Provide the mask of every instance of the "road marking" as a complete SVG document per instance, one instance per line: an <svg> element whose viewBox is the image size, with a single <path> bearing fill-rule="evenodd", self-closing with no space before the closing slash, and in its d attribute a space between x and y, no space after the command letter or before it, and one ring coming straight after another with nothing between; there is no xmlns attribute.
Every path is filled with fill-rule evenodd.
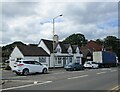
<svg viewBox="0 0 120 92"><path fill-rule="evenodd" d="M118 70L116 70L111 70L111 72L114 72Z"/></svg>
<svg viewBox="0 0 120 92"><path fill-rule="evenodd" d="M15 79L19 78L23 78L28 76L16 76L14 77L9 77L7 78L3 77L3 79L14 79L15 77Z"/></svg>
<svg viewBox="0 0 120 92"><path fill-rule="evenodd" d="M59 73L52 73L55 74L62 74L66 72L61 72Z"/></svg>
<svg viewBox="0 0 120 92"><path fill-rule="evenodd" d="M4 91L5 90L9 90L21 88L28 87L36 85L40 85L50 83L53 81L47 81L45 82L34 84L32 84L21 86L14 87L2 89Z"/></svg>
<svg viewBox="0 0 120 92"><path fill-rule="evenodd" d="M98 74L102 74L107 72L98 72L100 73L95 73Z"/></svg>
<svg viewBox="0 0 120 92"><path fill-rule="evenodd" d="M120 87L120 86L117 86L111 89L109 90L118 90Z"/></svg>
<svg viewBox="0 0 120 92"><path fill-rule="evenodd" d="M89 75L81 75L83 76L79 76L68 78L69 79L74 79L83 77L87 77Z"/></svg>
<svg viewBox="0 0 120 92"><path fill-rule="evenodd" d="M71 72L67 72L70 73L74 73L83 72L85 71L75 71Z"/></svg>
<svg viewBox="0 0 120 92"><path fill-rule="evenodd" d="M15 77L10 77L13 78L23 78L28 76L17 76Z"/></svg>
<svg viewBox="0 0 120 92"><path fill-rule="evenodd" d="M100 69L103 70L113 70L108 68L102 68L104 69Z"/></svg>

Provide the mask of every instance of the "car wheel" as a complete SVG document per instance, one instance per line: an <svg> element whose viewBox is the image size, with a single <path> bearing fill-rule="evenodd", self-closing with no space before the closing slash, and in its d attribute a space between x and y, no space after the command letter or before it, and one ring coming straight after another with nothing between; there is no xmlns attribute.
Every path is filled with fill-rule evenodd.
<svg viewBox="0 0 120 92"><path fill-rule="evenodd" d="M74 72L76 69L77 68L73 68Z"/></svg>
<svg viewBox="0 0 120 92"><path fill-rule="evenodd" d="M20 73L16 72L16 75L22 75Z"/></svg>
<svg viewBox="0 0 120 92"><path fill-rule="evenodd" d="M47 73L47 69L45 67L42 72L42 73L46 74Z"/></svg>
<svg viewBox="0 0 120 92"><path fill-rule="evenodd" d="M24 69L23 71L23 75L27 76L29 74L29 70L28 69Z"/></svg>

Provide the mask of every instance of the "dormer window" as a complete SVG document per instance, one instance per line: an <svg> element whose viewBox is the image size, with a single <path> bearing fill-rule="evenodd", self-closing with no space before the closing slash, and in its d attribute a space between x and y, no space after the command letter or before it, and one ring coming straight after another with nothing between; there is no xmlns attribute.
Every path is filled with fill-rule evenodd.
<svg viewBox="0 0 120 92"><path fill-rule="evenodd" d="M79 50L77 48L76 52L79 53Z"/></svg>
<svg viewBox="0 0 120 92"><path fill-rule="evenodd" d="M60 53L60 48L57 48L57 53Z"/></svg>
<svg viewBox="0 0 120 92"><path fill-rule="evenodd" d="M71 53L72 53L72 50L70 48L68 52Z"/></svg>
<svg viewBox="0 0 120 92"><path fill-rule="evenodd" d="M76 53L79 53L79 48L77 46L76 51Z"/></svg>

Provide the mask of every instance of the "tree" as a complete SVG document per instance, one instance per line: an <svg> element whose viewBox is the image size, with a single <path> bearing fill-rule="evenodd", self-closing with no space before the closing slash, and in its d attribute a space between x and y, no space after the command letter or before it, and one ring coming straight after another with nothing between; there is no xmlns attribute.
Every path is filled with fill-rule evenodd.
<svg viewBox="0 0 120 92"><path fill-rule="evenodd" d="M101 45L103 45L104 41L100 39L97 39L96 42L97 43Z"/></svg>
<svg viewBox="0 0 120 92"><path fill-rule="evenodd" d="M81 46L86 44L87 42L87 40L86 40L84 35L82 34L73 34L71 35L64 40L63 42L69 43L74 45L78 45Z"/></svg>
<svg viewBox="0 0 120 92"><path fill-rule="evenodd" d="M118 37L111 36L107 36L104 40L104 43L105 47L112 47L113 52L115 52L118 57L119 62L120 60L120 39L116 38Z"/></svg>
<svg viewBox="0 0 120 92"><path fill-rule="evenodd" d="M22 45L27 45L22 42L18 41L15 42L13 42L13 43L2 47L2 58L3 60L1 61L6 61L4 60L8 59L9 56L13 50L15 46Z"/></svg>

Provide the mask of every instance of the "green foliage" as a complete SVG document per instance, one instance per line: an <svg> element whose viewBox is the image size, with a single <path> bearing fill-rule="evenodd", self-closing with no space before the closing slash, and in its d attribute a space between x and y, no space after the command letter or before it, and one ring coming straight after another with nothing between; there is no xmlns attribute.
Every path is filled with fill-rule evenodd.
<svg viewBox="0 0 120 92"><path fill-rule="evenodd" d="M120 39L116 38L118 37L112 36L108 36L102 40L101 39L97 39L96 42L99 44L104 45L104 47L107 47L105 48L110 47L111 47L113 51L114 52L115 52L118 57L118 58L120 62Z"/></svg>
<svg viewBox="0 0 120 92"><path fill-rule="evenodd" d="M72 44L82 46L80 45L85 45L87 42L87 40L86 40L84 35L82 34L73 34L71 35L64 40L63 42L69 43Z"/></svg>
<svg viewBox="0 0 120 92"><path fill-rule="evenodd" d="M97 39L96 42L98 44L103 45L104 41L100 39Z"/></svg>
<svg viewBox="0 0 120 92"><path fill-rule="evenodd" d="M15 46L21 45L25 45L25 44L19 41L17 41L13 43L2 47L2 57L9 57L10 53L11 53Z"/></svg>

